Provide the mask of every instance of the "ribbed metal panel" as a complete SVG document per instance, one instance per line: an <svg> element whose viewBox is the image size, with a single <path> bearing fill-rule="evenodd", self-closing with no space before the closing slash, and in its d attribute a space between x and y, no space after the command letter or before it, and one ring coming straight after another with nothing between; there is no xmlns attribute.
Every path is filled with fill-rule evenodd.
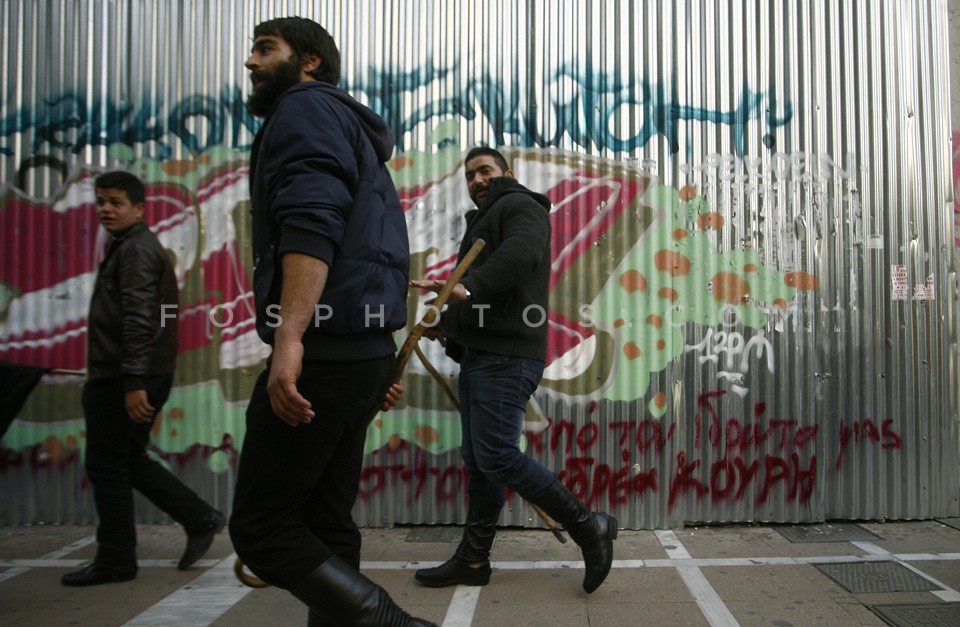
<svg viewBox="0 0 960 627"><path fill-rule="evenodd" d="M470 204L463 180L464 151L474 144L502 145L520 181L554 201L549 355L545 378L528 413L527 450L555 471L590 505L611 511L629 528L668 527L694 521L821 521L828 518L925 518L960 514L956 264L946 1L623 1L205 2L1 0L0 144L2 256L0 283L0 359L63 368L83 368L86 309L104 235L94 219L91 176L107 168L126 167L148 181L148 221L176 257L181 289L181 352L176 387L154 434L157 454L204 497L228 509L244 427L244 405L267 352L253 332L247 158L258 122L245 111L248 77L243 67L255 24L275 16L304 15L325 25L341 46L344 87L387 119L399 145L389 165L407 211L415 277L449 273ZM365 526L462 521L466 499L456 412L421 364L411 361L402 408L377 417L370 429L357 520ZM82 468L83 426L78 378L49 375L30 398L0 445L0 518L4 524L92 521L95 515ZM500 522L519 525L543 524L515 494ZM422 346L454 388L456 367L436 345ZM162 513L141 503L141 520L162 521ZM411 320L423 313L420 295L411 293Z"/></svg>

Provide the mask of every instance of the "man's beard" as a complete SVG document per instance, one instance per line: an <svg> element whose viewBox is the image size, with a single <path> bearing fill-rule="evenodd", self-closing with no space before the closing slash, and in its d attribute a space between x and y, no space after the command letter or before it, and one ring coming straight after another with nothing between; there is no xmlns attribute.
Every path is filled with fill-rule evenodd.
<svg viewBox="0 0 960 627"><path fill-rule="evenodd" d="M254 71L253 75L264 79L254 89L247 99L247 107L251 114L257 117L265 117L274 103L286 90L300 81L300 63L293 58L279 65L272 72L260 71Z"/></svg>

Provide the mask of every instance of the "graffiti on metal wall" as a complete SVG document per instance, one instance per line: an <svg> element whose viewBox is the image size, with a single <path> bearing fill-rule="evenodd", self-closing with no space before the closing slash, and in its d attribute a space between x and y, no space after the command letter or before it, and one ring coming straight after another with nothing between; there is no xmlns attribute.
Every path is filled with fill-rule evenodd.
<svg viewBox="0 0 960 627"><path fill-rule="evenodd" d="M482 118L490 125L492 132L490 143L545 147L562 146L566 137L574 146L627 153L644 146L655 137L663 138L672 154L681 151L679 131L688 122L703 122L726 127L731 132L731 140L739 156L746 155L746 137L749 126L760 133L761 143L768 148L776 146L776 130L790 123L793 117L792 103L777 96L773 91L755 91L745 84L738 88L736 104L728 109L714 109L694 106L682 100L670 85L662 81L652 82L642 78L627 79L598 70L595 66L569 62L552 71L543 89L546 101L530 107L520 96L527 92L517 77L505 80L484 72L478 77L464 75L455 61L451 67L439 67L429 60L408 72L371 71L368 78L347 86L352 91L363 92L399 135L401 151L411 148L403 144L403 136L421 124L452 117L470 120ZM444 91L452 96L428 102L412 111L405 108L404 101L418 91L436 86L453 87ZM636 129L626 137L613 132L612 120L628 118L637 119ZM451 85L458 77L465 82L461 85Z"/></svg>
<svg viewBox="0 0 960 627"><path fill-rule="evenodd" d="M403 135L421 123L432 125L426 146L404 148L388 163L408 218L414 276L443 277L452 270L469 200L463 180L459 118L485 117L494 128L494 137L524 146L506 151L520 180L552 200L553 251L550 307L542 321L549 329L549 352L540 397L587 406L587 424L547 416L536 401L530 405L526 442L532 454L564 452L561 477L592 503L606 497L613 504L666 490L671 507L684 498L765 502L776 489L788 500L807 500L816 484L815 426L799 424L796 417L767 417L758 402L752 420L719 417L711 399L725 394L747 399L753 382L776 373L779 357L770 338L796 312L799 295L818 290L818 278L797 267L773 266L750 246L730 245L722 235L731 210L713 204L704 189L663 185L636 161L594 158L554 148L565 133L575 144L627 152L661 136L676 154L678 124L689 122L715 123L732 131L736 156L708 156L686 171L733 184L815 175L849 177L853 167L822 158L777 154L771 134L793 118L791 105L744 87L735 110L706 111L671 102L654 84L633 91L567 70L557 73L556 80L574 79L580 95L565 103L552 103L555 128L542 128L505 94L516 93L486 78L454 100L437 102L417 111L403 110L404 93L444 77L444 71L373 81L355 86ZM104 146L112 158L148 183L148 222L174 256L181 290L180 369L175 389L154 428L155 451L172 465L199 457L213 473L233 465L242 438L244 402L268 350L254 334L249 251L247 142L258 124L245 110L238 88L226 87L217 98L197 94L166 108L149 96L138 103L87 102L74 93L50 99L34 111L20 111L0 120L1 151L10 156L13 137L31 147L20 173L49 166L66 178L53 196L41 198L10 185L0 200L6 239L0 271L0 359L63 368L83 368L86 310L105 237L96 220L92 189L95 166L67 168L43 153L53 149L79 154L88 146ZM414 364L407 374L408 393L398 409L378 416L369 431L363 498L400 483L416 486L415 494L445 499L464 494L462 468L437 461L460 445L459 423L449 402L434 392L426 370ZM0 447L0 472L11 465L74 464L82 457L83 431L77 381L61 376L47 378L42 397L33 396ZM673 362L691 358L711 376L717 391L701 394L687 426L718 453L707 460L678 440L675 423L662 420L675 400L657 379ZM867 418L836 435L843 451L853 445L898 449L901 438L884 421ZM643 123L632 137L612 137L607 120L619 109L639 106ZM761 172L756 158L743 154L748 125L767 136L770 172ZM618 460L593 458L598 436L613 432L622 446ZM641 402L641 414L626 421L608 419L598 407ZM426 355L452 379L457 368L436 345L427 345ZM410 319L422 314L422 295L411 296ZM644 103L618 99L626 92L647 94ZM192 155L188 160L171 158L178 143Z"/></svg>
<svg viewBox="0 0 960 627"><path fill-rule="evenodd" d="M575 146L627 154L658 137L666 141L671 153L680 152L679 129L689 122L708 123L729 129L738 158L745 156L747 129L754 125L765 147L774 148L776 131L793 120L792 102L742 84L736 104L728 109L712 109L683 103L668 85L643 79L627 80L569 63L555 70L545 89L547 101L533 108L519 99L524 90L515 77L507 81L485 73L448 92L454 95L411 106L409 96L431 86L448 85L457 75L468 81L455 62L451 67L440 67L429 61L410 71L371 69L365 79L344 84L349 91L363 95L375 110L381 113L396 133L400 153L417 147L405 145L405 135L423 123L433 126L447 119L484 120L492 127L491 144L550 147L563 145L565 137ZM13 138L25 143L32 155L63 151L79 154L87 147L137 146L139 153L162 162L170 159L176 147L189 154L200 154L219 146L244 149L260 123L247 111L240 87L226 84L217 95L193 94L166 106L162 97L146 92L136 99L89 98L83 91L59 93L34 106L19 108L0 118L0 154L15 157ZM627 138L616 135L610 121L628 117L638 119L637 128Z"/></svg>
<svg viewBox="0 0 960 627"><path fill-rule="evenodd" d="M827 469L840 472L853 446L859 450L900 451L903 439L892 426L892 420L840 421L833 433L822 433L820 424L803 425L795 418L770 417L766 403L756 402L749 417L722 417L719 405L727 390L712 390L698 395L695 413L683 428L693 433L690 450L680 434L676 423L668 425L656 417L615 420L598 416L598 404L592 403L586 408L590 420L584 423L562 420L552 422L549 429L527 432L528 451L534 455L564 456L563 466L556 469L559 479L588 504L616 506L665 494L668 508L672 510L682 498L708 501L712 504L746 501L760 507L779 493L786 502L806 503L813 496L818 479L817 439L832 441L839 451ZM380 463L365 466L361 480L361 498L368 499L381 495L383 491L409 485L414 499L428 498L430 502L443 503L462 499L467 489L468 476L461 464L437 465L438 458L417 451L412 464L403 462L397 453L386 450ZM596 444L607 435L612 435L620 448L611 458L599 459L595 456ZM708 460L701 456L706 449L711 455Z"/></svg>

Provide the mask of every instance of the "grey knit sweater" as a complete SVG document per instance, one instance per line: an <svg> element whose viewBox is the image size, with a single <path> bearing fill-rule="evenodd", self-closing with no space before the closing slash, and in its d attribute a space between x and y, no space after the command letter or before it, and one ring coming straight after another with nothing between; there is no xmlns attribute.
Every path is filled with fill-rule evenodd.
<svg viewBox="0 0 960 627"><path fill-rule="evenodd" d="M551 255L550 201L543 195L529 190L512 178L500 177L491 180L487 195L479 208L466 213L467 228L459 252L459 262L478 238L485 239L486 245L461 281L471 293L471 299L450 306L442 317L443 330L448 340L447 353L458 362L464 347L504 355L545 360L548 328L547 319Z"/></svg>

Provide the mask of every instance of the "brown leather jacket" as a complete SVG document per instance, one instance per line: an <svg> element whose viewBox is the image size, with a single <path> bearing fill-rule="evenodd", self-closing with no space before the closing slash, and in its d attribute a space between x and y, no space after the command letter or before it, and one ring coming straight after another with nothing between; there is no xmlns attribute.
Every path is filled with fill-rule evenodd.
<svg viewBox="0 0 960 627"><path fill-rule="evenodd" d="M178 306L178 287L173 267L167 253L145 223L139 222L112 238L98 272L90 305L87 330L88 346L87 364L88 380L122 378L124 391L144 389L144 377L172 373L175 369L178 350L177 320Z"/></svg>

